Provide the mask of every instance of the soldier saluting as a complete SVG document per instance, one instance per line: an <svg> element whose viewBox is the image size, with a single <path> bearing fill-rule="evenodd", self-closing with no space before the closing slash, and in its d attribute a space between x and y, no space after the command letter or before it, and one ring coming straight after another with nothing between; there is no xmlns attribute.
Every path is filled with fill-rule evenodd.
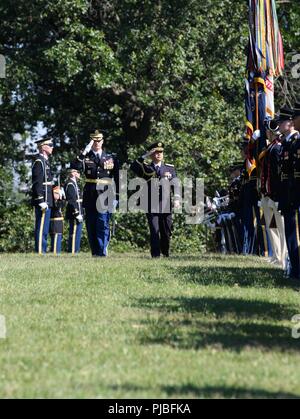
<svg viewBox="0 0 300 419"><path fill-rule="evenodd" d="M151 238L151 254L153 258L158 258L162 255L166 257L170 256L170 242L172 234L173 221L172 217L171 196L169 193L164 194L164 190L161 186L159 187L158 202L156 202L153 192L152 186L155 181L172 182L175 187L175 200L174 204L177 209L180 205L180 200L181 196L176 186L177 175L173 165L164 163L164 143L158 142L148 147L148 152L137 160L131 165L131 169L135 174L148 182L148 211L147 216ZM151 164L144 162L148 157L152 160Z"/></svg>
<svg viewBox="0 0 300 419"><path fill-rule="evenodd" d="M35 252L41 255L47 253L47 242L49 233L51 213L51 209L53 206L53 179L49 159L53 152L53 147L54 147L52 139L48 138L42 138L35 142L37 144L39 152L33 163L32 170L32 204L35 208Z"/></svg>
<svg viewBox="0 0 300 419"><path fill-rule="evenodd" d="M110 222L112 214L118 203L119 189L119 164L114 155L106 153L103 149L104 139L102 134L97 131L91 135L91 141L85 149L73 164L74 169L85 173L85 185L83 195L83 204L86 214L86 224L91 252L94 257L106 257L108 254L108 248L110 240ZM114 199L112 205L108 202L102 203L105 205L100 206L101 195L109 191L113 191L114 188Z"/></svg>

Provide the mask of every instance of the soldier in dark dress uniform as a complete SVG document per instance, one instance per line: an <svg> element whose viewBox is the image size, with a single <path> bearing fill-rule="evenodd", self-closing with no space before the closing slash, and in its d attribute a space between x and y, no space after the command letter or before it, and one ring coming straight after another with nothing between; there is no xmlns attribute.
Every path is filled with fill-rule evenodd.
<svg viewBox="0 0 300 419"><path fill-rule="evenodd" d="M256 164L255 166L253 152L248 140L246 140L241 144L242 154L244 158L244 162L241 173L241 192L240 196L241 208L241 214L243 229L243 249L242 253L245 255L257 254L257 238L255 229L255 225L257 217L258 209L257 175Z"/></svg>
<svg viewBox="0 0 300 419"><path fill-rule="evenodd" d="M288 275L290 279L300 279L300 229L299 218L300 196L300 137L299 132L295 130L295 124L293 120L295 114L293 110L284 107L280 112L278 119L280 132L283 136L281 162L281 182L279 202L279 208L284 217L285 225L285 231L290 263L290 269Z"/></svg>
<svg viewBox="0 0 300 419"><path fill-rule="evenodd" d="M35 142L38 145L39 153L34 160L32 168L32 204L35 208L35 252L41 255L47 253L47 242L49 233L51 213L51 209L53 206L53 179L49 159L53 151L53 143L51 139L47 138L43 138Z"/></svg>
<svg viewBox="0 0 300 419"><path fill-rule="evenodd" d="M62 249L62 245L64 225L63 209L65 205L64 196L63 192L59 186L53 188L53 193L54 199L53 206L51 210L50 234L51 238L51 252L55 255L61 254Z"/></svg>
<svg viewBox="0 0 300 419"><path fill-rule="evenodd" d="M114 155L106 153L102 148L104 142L103 135L97 130L91 137L90 143L73 164L73 167L77 170L84 173L86 182L83 194L83 205L86 215L86 226L91 250L93 257L106 257L108 254L108 248L110 240L110 222L112 215L118 204L119 196L119 163L117 159ZM109 195L111 199L103 199Z"/></svg>
<svg viewBox="0 0 300 419"><path fill-rule="evenodd" d="M240 199L242 185L241 172L241 165L232 169L231 178L231 183L229 187L229 207L228 209L229 213L234 214L234 216L231 221L234 235L235 251L237 254L241 254L243 250L243 227L241 214Z"/></svg>
<svg viewBox="0 0 300 419"><path fill-rule="evenodd" d="M83 216L83 204L82 194L78 184L80 177L80 172L74 169L71 164L71 168L69 171L69 177L66 183L65 189L66 193L67 206L66 213L66 218L69 222L69 232L68 249L68 253L75 254L79 253L80 251L84 217Z"/></svg>
<svg viewBox="0 0 300 419"><path fill-rule="evenodd" d="M155 199L153 192L158 181L163 182L172 182L174 195L174 204L177 209L180 205L180 194L177 189L176 185L177 177L174 165L164 163L164 144L159 142L149 146L148 153L132 163L131 169L136 175L147 181L148 207L147 216L151 238L151 254L153 258L158 258L162 255L166 257L170 256L170 242L172 234L173 221L172 216L171 194L163 192L171 189L167 187L165 190L161 185L158 189L158 200ZM152 160L151 164L144 162L148 157Z"/></svg>
<svg viewBox="0 0 300 419"><path fill-rule="evenodd" d="M266 123L268 139L268 146L259 156L261 171L260 169L261 191L262 196L261 203L267 230L273 252L273 257L269 262L276 264L280 264L285 271L287 267L287 251L284 227L284 220L278 209L279 196L281 177L280 165L282 149L281 136L279 129L278 121L274 120L267 120Z"/></svg>
<svg viewBox="0 0 300 419"><path fill-rule="evenodd" d="M244 237L243 254L246 255L257 255L265 257L272 256L272 251L265 224L263 218L263 212L259 205L258 180L258 172L256 162L256 143L260 137L260 131L256 131L253 136L250 142L248 140L243 143L243 152L245 160L242 172L241 207L242 221L244 229L243 239Z"/></svg>

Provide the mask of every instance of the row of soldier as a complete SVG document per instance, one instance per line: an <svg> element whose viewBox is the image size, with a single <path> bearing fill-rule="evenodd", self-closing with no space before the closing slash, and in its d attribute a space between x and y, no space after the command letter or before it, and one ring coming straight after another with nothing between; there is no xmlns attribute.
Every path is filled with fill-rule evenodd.
<svg viewBox="0 0 300 419"><path fill-rule="evenodd" d="M260 131L255 131L251 140L245 138L241 146L244 165L232 168L232 177L229 189L229 206L221 211L217 220L217 232L221 249L225 247L227 252L248 255L254 254L262 256L268 256L271 263L281 265L287 277L300 280L300 226L299 222L300 210L300 103L298 102L291 108L283 107L273 121L269 119L265 121L267 132L267 147L257 153L260 136Z"/></svg>
<svg viewBox="0 0 300 419"><path fill-rule="evenodd" d="M69 229L68 252L74 254L79 253L84 219L85 220L91 253L95 257L107 257L111 234L110 224L112 216L119 203L119 177L120 167L117 157L104 151L103 147L104 141L103 135L98 130L91 135L91 140L82 153L70 164L69 175L64 189L54 186L50 160L54 146L52 139L44 138L36 141L39 151L33 163L32 172L32 202L35 209L35 249L38 254L47 254L48 237L51 233L51 251L57 255L62 251L63 218L63 207L67 202L66 217L69 223ZM135 161L131 166L132 171L150 184L151 179L172 181L177 178L174 165L164 163L164 144L158 142L149 147L147 153ZM172 229L172 209L166 212L162 207L162 196L159 196L159 210L154 212L150 210L151 202L147 216L151 239L151 256L158 259L161 255L169 258ZM102 211L97 207L99 195L103 194L109 187L114 187L114 199L111 207ZM85 184L82 194L78 182L83 172ZM175 196L174 205L178 206L178 197Z"/></svg>

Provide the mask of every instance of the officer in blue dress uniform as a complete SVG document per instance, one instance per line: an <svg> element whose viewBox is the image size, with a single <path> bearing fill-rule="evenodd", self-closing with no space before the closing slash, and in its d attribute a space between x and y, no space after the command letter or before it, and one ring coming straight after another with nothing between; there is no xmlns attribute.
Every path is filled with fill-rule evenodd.
<svg viewBox="0 0 300 419"><path fill-rule="evenodd" d="M49 159L53 152L53 141L48 138L44 138L37 141L36 142L39 152L34 160L32 168L32 204L35 208L35 252L41 255L47 253L47 242L49 233L51 213L51 209L53 206L53 179Z"/></svg>
<svg viewBox="0 0 300 419"><path fill-rule="evenodd" d="M161 254L165 257L169 257L170 253L170 242L172 234L172 229L173 225L172 214L171 196L165 196L162 192L162 187L159 188L159 202L156 203L151 190L151 181L155 179L159 181L171 181L176 188L173 188L175 201L174 202L175 207L178 208L180 204L180 194L177 189L176 184L177 177L175 169L173 165L164 163L164 143L157 142L149 147L147 153L131 164L131 169L135 174L148 182L147 192L148 194L148 209L147 216L151 238L151 254L153 258L159 258ZM144 162L148 157L152 160L151 164Z"/></svg>
<svg viewBox="0 0 300 419"><path fill-rule="evenodd" d="M84 173L86 182L83 194L83 206L85 210L86 218L86 224L91 252L94 257L106 257L108 254L108 248L110 240L110 222L112 215L118 204L119 196L119 163L114 155L106 153L103 149L103 145L104 141L103 136L98 130L91 137L91 141L85 149L73 164L75 169ZM103 198L110 196L107 200Z"/></svg>
<svg viewBox="0 0 300 419"><path fill-rule="evenodd" d="M295 121L294 123L295 112L288 108L282 108L278 117L279 129L283 136L281 162L281 180L279 204L279 210L283 213L285 224L285 231L290 263L290 269L288 275L290 279L300 279L300 229L299 218L300 196L300 137L299 132L295 130Z"/></svg>
<svg viewBox="0 0 300 419"><path fill-rule="evenodd" d="M64 198L64 194L62 190L59 186L53 187L53 193L54 199L53 206L51 210L50 230L51 242L51 252L55 255L61 254L62 248L63 233L64 227L64 222L63 211L65 204Z"/></svg>
<svg viewBox="0 0 300 419"><path fill-rule="evenodd" d="M71 163L71 167L69 171L69 176L65 188L67 204L66 214L66 218L69 223L68 253L75 254L79 253L80 251L84 217L83 216L83 204L82 194L78 182L81 176L79 171L74 168Z"/></svg>

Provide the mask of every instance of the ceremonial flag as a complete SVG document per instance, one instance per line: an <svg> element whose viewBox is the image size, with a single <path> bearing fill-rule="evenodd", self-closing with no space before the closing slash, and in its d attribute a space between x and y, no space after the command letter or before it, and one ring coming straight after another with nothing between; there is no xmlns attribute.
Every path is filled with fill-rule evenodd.
<svg viewBox="0 0 300 419"><path fill-rule="evenodd" d="M246 134L250 141L252 135L255 130L261 130L261 137L257 145L256 150L257 156L266 147L266 134L264 121L267 117L274 118L275 111L274 98L274 78L282 75L284 68L284 59L283 44L278 22L275 0L249 0L249 39L247 63L246 88Z"/></svg>

